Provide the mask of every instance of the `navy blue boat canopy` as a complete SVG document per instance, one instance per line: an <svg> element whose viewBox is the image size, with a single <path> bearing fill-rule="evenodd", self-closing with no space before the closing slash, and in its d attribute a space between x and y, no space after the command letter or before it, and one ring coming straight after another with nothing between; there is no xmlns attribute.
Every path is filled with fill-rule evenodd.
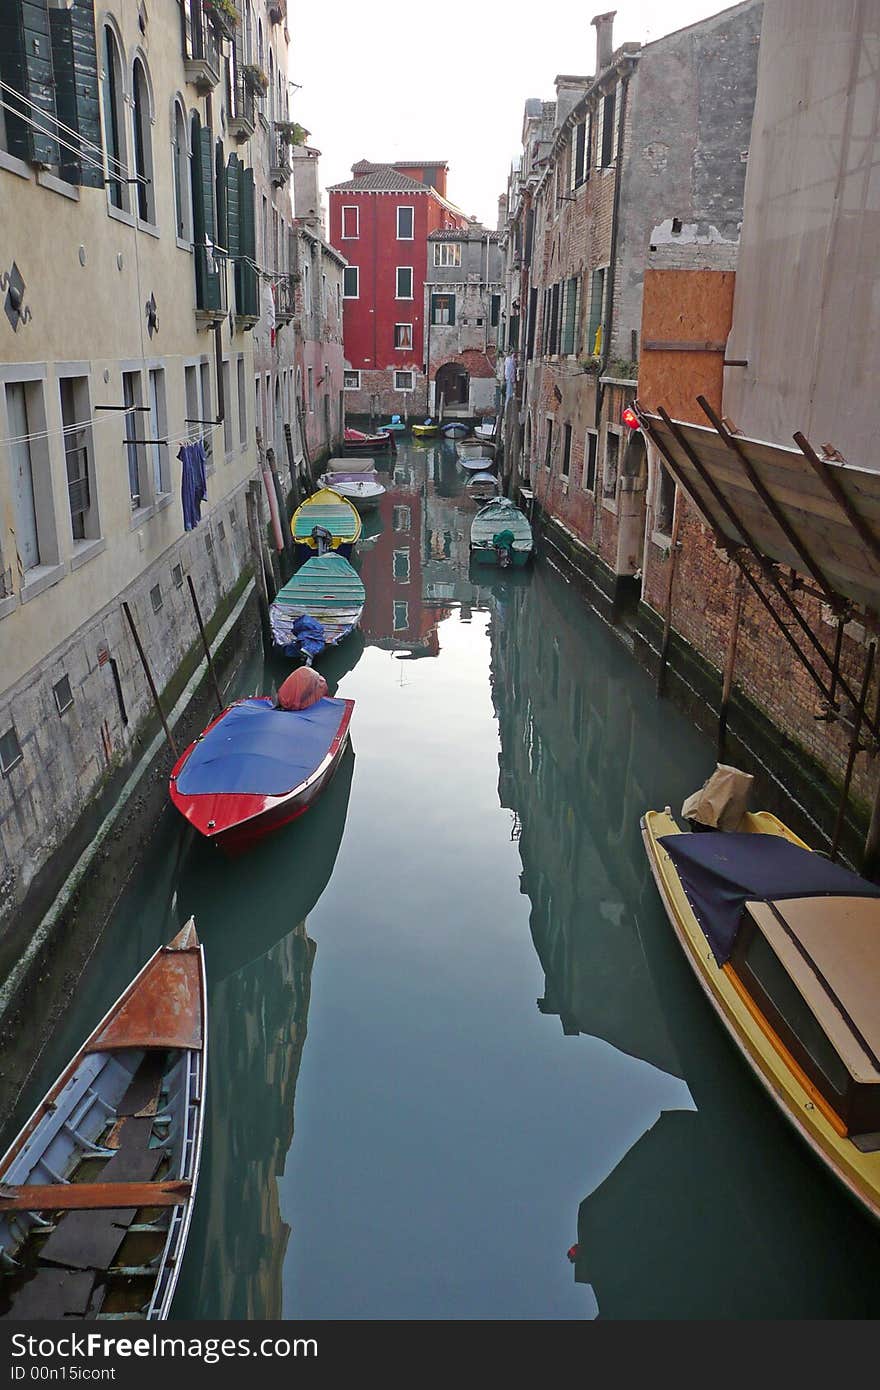
<svg viewBox="0 0 880 1390"><path fill-rule="evenodd" d="M738 832L704 832L661 836L659 841L672 859L689 902L719 964L724 964L730 957L743 917L747 901L769 901L816 896L880 897L880 888L846 869L779 836Z"/></svg>
<svg viewBox="0 0 880 1390"><path fill-rule="evenodd" d="M316 770L326 755L338 731L346 709L346 701L326 697L303 711L280 711L259 698L246 700L232 707L195 746L177 780L178 791L188 795L231 793L236 794L283 795L301 784Z"/></svg>

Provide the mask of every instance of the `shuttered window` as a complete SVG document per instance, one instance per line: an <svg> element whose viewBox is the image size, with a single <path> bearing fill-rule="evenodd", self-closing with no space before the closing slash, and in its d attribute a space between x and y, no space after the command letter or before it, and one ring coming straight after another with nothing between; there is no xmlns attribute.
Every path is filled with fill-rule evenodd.
<svg viewBox="0 0 880 1390"><path fill-rule="evenodd" d="M197 306L202 309L219 309L221 302L220 272L214 253L216 232L214 177L214 162L211 130L201 126L198 116L194 114L192 126L192 179L194 250Z"/></svg>
<svg viewBox="0 0 880 1390"><path fill-rule="evenodd" d="M585 166L586 131L587 131L586 121L582 121L576 128L574 168L573 177L574 187L578 187L584 180Z"/></svg>
<svg viewBox="0 0 880 1390"><path fill-rule="evenodd" d="M259 315L259 281L254 265L256 257L256 232L254 178L252 170L241 165L236 155L230 155L227 166L226 196L227 202L227 230L229 255L234 260L235 274L236 312L240 315L254 317Z"/></svg>
<svg viewBox="0 0 880 1390"><path fill-rule="evenodd" d="M577 319L578 290L579 288L577 278L572 277L566 283L564 320L563 325L561 351L563 355L572 355L575 350L575 327Z"/></svg>

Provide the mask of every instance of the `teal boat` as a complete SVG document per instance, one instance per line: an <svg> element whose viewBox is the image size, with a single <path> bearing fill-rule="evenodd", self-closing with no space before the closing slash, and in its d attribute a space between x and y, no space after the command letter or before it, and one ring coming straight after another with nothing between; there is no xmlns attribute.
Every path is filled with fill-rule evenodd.
<svg viewBox="0 0 880 1390"><path fill-rule="evenodd" d="M327 647L335 647L358 626L365 602L365 589L358 574L343 556L331 551L309 559L278 593L270 609L270 619L273 641L286 655L312 661Z"/></svg>
<svg viewBox="0 0 880 1390"><path fill-rule="evenodd" d="M534 544L531 527L527 518L510 499L501 497L491 501L478 512L474 518L471 529L470 550L472 560L477 564L502 568L525 567L532 553Z"/></svg>
<svg viewBox="0 0 880 1390"><path fill-rule="evenodd" d="M401 419L400 414L394 414L389 422L379 426L378 431L380 434L387 431L398 432L406 432L407 426Z"/></svg>

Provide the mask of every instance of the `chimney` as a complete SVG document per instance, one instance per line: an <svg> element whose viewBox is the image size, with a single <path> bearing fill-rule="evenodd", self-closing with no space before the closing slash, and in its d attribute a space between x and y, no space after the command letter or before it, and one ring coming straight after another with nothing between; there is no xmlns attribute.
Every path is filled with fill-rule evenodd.
<svg viewBox="0 0 880 1390"><path fill-rule="evenodd" d="M318 173L319 151L306 145L294 145L292 149L294 212L295 217L304 224L319 227L321 220L321 206Z"/></svg>
<svg viewBox="0 0 880 1390"><path fill-rule="evenodd" d="M508 213L508 199L506 194L501 194L498 199L498 208L497 231L502 232L506 226Z"/></svg>
<svg viewBox="0 0 880 1390"><path fill-rule="evenodd" d="M613 22L617 11L611 11L594 17L591 22L596 29L597 50L596 55L596 77L609 66L613 52Z"/></svg>

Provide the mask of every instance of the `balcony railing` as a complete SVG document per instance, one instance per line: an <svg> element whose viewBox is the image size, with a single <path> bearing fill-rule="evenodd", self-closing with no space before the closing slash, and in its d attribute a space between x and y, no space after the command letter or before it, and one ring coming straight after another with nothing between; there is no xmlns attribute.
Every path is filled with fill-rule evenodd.
<svg viewBox="0 0 880 1390"><path fill-rule="evenodd" d="M222 69L221 54L221 38L217 26L208 19L208 10L201 0L183 0L181 11L184 63L187 81L195 85L200 92L208 93L214 90L219 83Z"/></svg>
<svg viewBox="0 0 880 1390"><path fill-rule="evenodd" d="M288 324L295 315L295 288L296 278L292 274L277 278L274 284L275 316L277 324Z"/></svg>
<svg viewBox="0 0 880 1390"><path fill-rule="evenodd" d="M228 129L230 136L240 143L249 139L254 133L256 126L256 100L254 90L240 77L235 85L229 114Z"/></svg>
<svg viewBox="0 0 880 1390"><path fill-rule="evenodd" d="M270 175L272 183L276 186L281 186L289 180L292 170L290 137L286 132L282 134L277 126L273 126L271 133L270 162Z"/></svg>

